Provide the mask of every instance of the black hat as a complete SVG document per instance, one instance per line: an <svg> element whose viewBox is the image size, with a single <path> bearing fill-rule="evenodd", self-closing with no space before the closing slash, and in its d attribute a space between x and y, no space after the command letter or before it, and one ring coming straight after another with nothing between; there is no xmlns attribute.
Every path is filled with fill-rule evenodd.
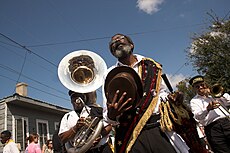
<svg viewBox="0 0 230 153"><path fill-rule="evenodd" d="M136 71L130 67L124 66L120 66L111 70L106 77L104 89L106 94L106 98L107 98L109 102L111 102L117 90L119 90L120 91L118 96L120 97L125 91L127 94L125 97L124 101L128 99L128 98L132 98L132 104L137 102L143 95L143 86L140 78Z"/></svg>
<svg viewBox="0 0 230 153"><path fill-rule="evenodd" d="M75 92L71 90L69 90L68 93L69 96L71 97Z"/></svg>
<svg viewBox="0 0 230 153"><path fill-rule="evenodd" d="M204 82L204 77L200 75L196 75L198 76L195 76L189 80L189 84L193 86L193 85L197 83Z"/></svg>

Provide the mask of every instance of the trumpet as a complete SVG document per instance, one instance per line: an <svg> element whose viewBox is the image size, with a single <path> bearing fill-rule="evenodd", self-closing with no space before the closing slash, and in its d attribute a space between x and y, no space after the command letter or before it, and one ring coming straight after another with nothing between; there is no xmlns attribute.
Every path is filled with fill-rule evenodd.
<svg viewBox="0 0 230 153"><path fill-rule="evenodd" d="M218 98L222 97L224 93L224 89L221 85L217 84L215 84L211 87L210 91L212 96L216 98Z"/></svg>
<svg viewBox="0 0 230 153"><path fill-rule="evenodd" d="M217 84L215 84L211 87L210 92L212 97L215 98L219 98L220 102L219 105L222 106L222 107L228 114L226 114L220 107L218 107L221 112L227 117L230 115L227 115L230 114L229 110L224 106L223 106L222 101L220 97L222 97L224 93L224 89L221 85Z"/></svg>

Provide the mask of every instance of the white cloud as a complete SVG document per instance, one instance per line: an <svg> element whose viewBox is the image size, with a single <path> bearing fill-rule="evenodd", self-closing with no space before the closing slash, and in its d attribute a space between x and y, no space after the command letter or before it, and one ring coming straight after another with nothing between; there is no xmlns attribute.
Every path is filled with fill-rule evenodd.
<svg viewBox="0 0 230 153"><path fill-rule="evenodd" d="M182 74L174 75L170 74L166 74L169 81L174 91L176 90L176 86L178 83L188 77Z"/></svg>
<svg viewBox="0 0 230 153"><path fill-rule="evenodd" d="M182 18L186 17L185 16L185 14L181 13L179 16Z"/></svg>
<svg viewBox="0 0 230 153"><path fill-rule="evenodd" d="M137 7L141 10L147 13L148 14L152 14L158 11L159 11L159 10L158 6L164 2L164 0L138 0L137 3Z"/></svg>

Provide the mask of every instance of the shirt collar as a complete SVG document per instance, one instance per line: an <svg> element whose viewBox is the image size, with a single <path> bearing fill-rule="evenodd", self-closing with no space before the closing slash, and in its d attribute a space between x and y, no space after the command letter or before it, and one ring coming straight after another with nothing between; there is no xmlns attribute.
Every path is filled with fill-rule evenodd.
<svg viewBox="0 0 230 153"><path fill-rule="evenodd" d="M11 139L10 139L5 143L7 144L11 142L15 142Z"/></svg>
<svg viewBox="0 0 230 153"><path fill-rule="evenodd" d="M81 117L87 117L88 116L91 109L89 106L85 105L82 110L80 116Z"/></svg>
<svg viewBox="0 0 230 153"><path fill-rule="evenodd" d="M132 66L135 67L138 63L142 62L141 61L144 57L144 56L136 54L133 55L135 56L137 60L135 64ZM129 66L122 63L119 61L117 61L116 64L116 66Z"/></svg>
<svg viewBox="0 0 230 153"><path fill-rule="evenodd" d="M211 98L212 96L211 95L205 96L201 96L203 95L196 94L196 97L201 98Z"/></svg>

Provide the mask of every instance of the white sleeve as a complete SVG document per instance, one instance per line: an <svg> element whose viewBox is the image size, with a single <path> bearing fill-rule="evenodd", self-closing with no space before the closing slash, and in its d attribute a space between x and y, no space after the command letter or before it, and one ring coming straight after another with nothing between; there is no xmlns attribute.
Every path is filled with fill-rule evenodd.
<svg viewBox="0 0 230 153"><path fill-rule="evenodd" d="M200 120L204 120L208 114L209 113L206 108L202 109L202 108L203 107L198 104L202 104L201 100L197 99L192 99L190 102L191 109L193 114L194 114L194 118L198 121Z"/></svg>
<svg viewBox="0 0 230 153"><path fill-rule="evenodd" d="M226 93L220 98L222 102L223 102L225 106L230 106L230 95L227 93Z"/></svg>
<svg viewBox="0 0 230 153"><path fill-rule="evenodd" d="M68 130L69 130L67 124L67 116L71 114L67 113L63 116L63 117L60 124L59 133L57 134L60 134Z"/></svg>
<svg viewBox="0 0 230 153"><path fill-rule="evenodd" d="M166 99L169 93L167 91L165 84L164 85L163 81L161 81L159 93L159 97L154 111L153 113L154 113L158 114L159 112L159 106L161 102L161 100L167 101L166 100Z"/></svg>

